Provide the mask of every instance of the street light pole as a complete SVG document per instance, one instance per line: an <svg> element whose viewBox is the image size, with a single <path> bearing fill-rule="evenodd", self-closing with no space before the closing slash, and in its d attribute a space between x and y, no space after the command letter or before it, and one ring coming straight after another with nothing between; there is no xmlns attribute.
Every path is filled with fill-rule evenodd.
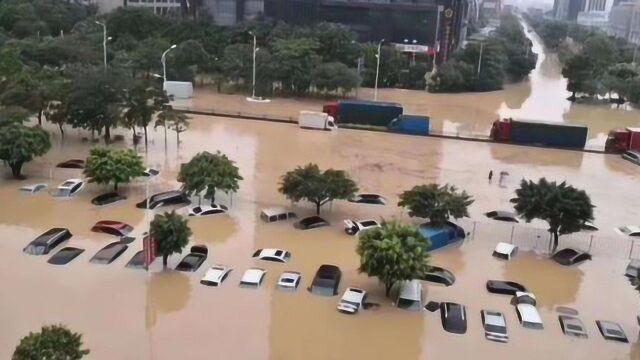
<svg viewBox="0 0 640 360"><path fill-rule="evenodd" d="M483 44L484 43L480 42L479 59L478 61L477 74L479 77L481 69L481 64L483 49Z"/></svg>
<svg viewBox="0 0 640 360"><path fill-rule="evenodd" d="M101 25L103 28L103 58L105 72L107 69L107 29L106 24L96 20L95 23Z"/></svg>
<svg viewBox="0 0 640 360"><path fill-rule="evenodd" d="M163 90L166 86L167 79L166 70L166 56L171 50L175 49L177 45L175 44L173 44L170 48L164 51L161 57L161 60L163 68Z"/></svg>
<svg viewBox="0 0 640 360"><path fill-rule="evenodd" d="M445 8L441 5L440 4L437 8L437 17L435 34L434 41L434 53L433 57L432 74L435 73L436 67L436 60L437 54L439 51L439 40L440 18L440 14L443 10Z"/></svg>
<svg viewBox="0 0 640 360"><path fill-rule="evenodd" d="M249 33L253 38L253 55L252 76L252 93L251 98L255 99L255 92L256 72L256 65L257 41L256 36L253 32L249 32Z"/></svg>
<svg viewBox="0 0 640 360"><path fill-rule="evenodd" d="M384 41L384 39L382 39L378 45L376 58L377 57L376 75L375 78L374 97L374 101L377 101L378 82L379 74L379 70L381 54L381 46Z"/></svg>

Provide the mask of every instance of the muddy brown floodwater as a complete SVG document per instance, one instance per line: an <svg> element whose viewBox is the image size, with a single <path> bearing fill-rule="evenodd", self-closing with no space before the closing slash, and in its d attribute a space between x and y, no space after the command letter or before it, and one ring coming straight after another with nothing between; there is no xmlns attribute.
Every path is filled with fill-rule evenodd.
<svg viewBox="0 0 640 360"><path fill-rule="evenodd" d="M176 188L177 167L198 152L221 150L237 162L244 180L233 200L220 196L219 202L232 206L228 216L189 219L194 232L191 244L206 244L210 251L206 263L195 273L162 272L159 260L148 273L123 267L142 245L138 240L113 264L100 266L87 261L99 248L114 240L111 236L89 232L92 224L99 219L123 220L144 232L146 213L133 205L145 196L145 183L139 180L123 188L127 201L102 208L93 207L88 200L106 190L92 183L74 199L57 200L45 193L28 196L19 195L20 182L8 179L9 170L2 167L0 219L0 358L8 358L21 337L47 323L63 323L81 334L94 359L174 359L191 357L230 359L514 359L639 359L637 315L640 296L622 276L627 260L623 257L594 256L594 260L573 268L563 268L532 252L523 251L508 264L494 259L489 254L502 233L490 224L460 247L433 253L432 262L456 273L457 283L448 288L425 283L426 300L459 302L467 306L469 329L465 336L443 332L438 313L408 312L394 308L377 281L357 273L356 239L343 233L342 219L396 217L412 223L395 205L399 192L417 184L434 181L452 183L465 189L477 199L470 209L471 218L482 221L483 211L507 209L518 179L544 177L567 181L588 191L596 205L596 222L603 236L615 237L612 227L638 223L640 194L637 190L640 168L615 156L367 132L342 129L332 133L297 129L296 125L196 116L178 148L172 133L165 148L162 131L152 132L148 152L138 147L149 165L161 169L161 175L150 183L151 193ZM261 207L290 205L276 190L281 173L309 162L350 171L363 191L380 193L388 197L391 205L380 207L338 202L322 210L333 226L307 232L293 229L290 222L265 224L258 219ZM343 269L341 292L348 286L364 287L379 306L349 317L335 311L339 297L317 297L306 292L317 267L323 263L336 264ZM63 143L53 127L54 147L50 153L26 166L27 182L45 181L53 187L66 178L81 176L77 170L51 169L59 160L86 157L91 146L79 139L87 134L72 129ZM520 281L537 295L545 331L522 329L508 297L488 294L483 286L488 278ZM67 266L48 265L45 258L22 254L22 248L38 234L53 226L68 227L75 236L68 243L87 250ZM486 308L505 312L511 341L506 345L484 340L479 311ZM576 307L588 329L589 340L571 339L561 334L555 309L558 305ZM629 337L630 344L611 343L601 338L594 323L599 319L620 322ZM294 254L288 265L263 263L250 258L253 250L266 247L285 248ZM198 284L206 269L217 263L234 267L230 277L221 287L213 288ZM254 290L237 287L244 270L252 266L264 267L268 273L262 288ZM281 293L274 288L282 270L301 271L304 280L296 293ZM485 181L489 169L510 171L503 188ZM310 206L303 204L292 206L302 217L314 212ZM173 269L182 256L174 255L169 264Z"/></svg>

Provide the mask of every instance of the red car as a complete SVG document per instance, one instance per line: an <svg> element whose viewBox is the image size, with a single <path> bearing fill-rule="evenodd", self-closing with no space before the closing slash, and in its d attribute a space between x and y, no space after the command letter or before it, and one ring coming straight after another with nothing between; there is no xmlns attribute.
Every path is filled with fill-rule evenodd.
<svg viewBox="0 0 640 360"><path fill-rule="evenodd" d="M118 221L104 220L96 223L91 229L91 231L108 234L120 237L122 237L130 233L133 229L133 227L125 223Z"/></svg>

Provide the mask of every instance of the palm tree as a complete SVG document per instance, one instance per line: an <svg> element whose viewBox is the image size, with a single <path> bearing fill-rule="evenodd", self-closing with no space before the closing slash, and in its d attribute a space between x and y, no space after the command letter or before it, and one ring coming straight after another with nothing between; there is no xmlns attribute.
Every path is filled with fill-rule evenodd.
<svg viewBox="0 0 640 360"><path fill-rule="evenodd" d="M176 132L177 140L177 144L180 144L179 134L187 130L189 125L189 118L186 114L177 111L170 107L158 113L157 119L155 125L156 128L160 126L164 127L165 137L165 147L167 143L167 128L168 128Z"/></svg>

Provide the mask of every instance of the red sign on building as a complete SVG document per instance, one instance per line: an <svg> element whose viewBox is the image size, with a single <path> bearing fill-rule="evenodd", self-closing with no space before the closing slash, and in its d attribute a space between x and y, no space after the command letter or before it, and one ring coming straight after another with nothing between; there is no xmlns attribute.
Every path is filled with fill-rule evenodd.
<svg viewBox="0 0 640 360"><path fill-rule="evenodd" d="M145 268L149 269L148 268L151 263L156 259L157 255L157 243L154 238L148 235L143 238L143 246L144 262Z"/></svg>

